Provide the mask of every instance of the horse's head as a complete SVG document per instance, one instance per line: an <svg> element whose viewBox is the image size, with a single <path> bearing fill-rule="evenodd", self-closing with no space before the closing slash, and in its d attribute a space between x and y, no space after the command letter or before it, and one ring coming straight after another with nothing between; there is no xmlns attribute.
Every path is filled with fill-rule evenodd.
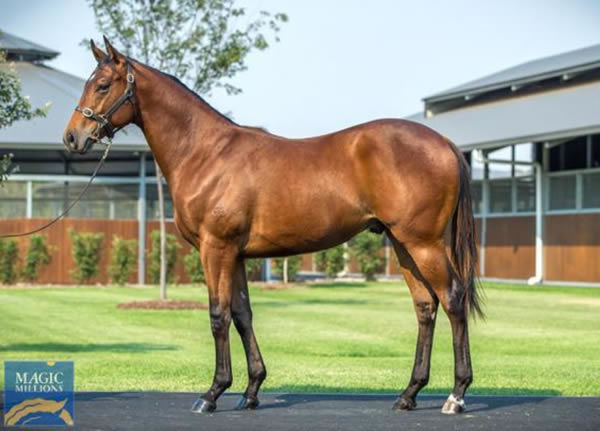
<svg viewBox="0 0 600 431"><path fill-rule="evenodd" d="M126 57L116 50L105 37L106 54L91 41L91 50L98 63L97 67L86 83L80 100L65 130L63 137L63 143L69 152L86 153L93 145L105 136L112 137L115 131L134 121L136 112L134 89L134 77L132 73L131 65Z"/></svg>

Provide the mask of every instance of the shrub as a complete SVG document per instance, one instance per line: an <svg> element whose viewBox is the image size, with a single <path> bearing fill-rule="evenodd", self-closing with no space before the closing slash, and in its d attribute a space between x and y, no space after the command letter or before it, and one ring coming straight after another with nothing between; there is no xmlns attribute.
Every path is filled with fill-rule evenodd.
<svg viewBox="0 0 600 431"><path fill-rule="evenodd" d="M253 281L260 280L262 275L263 264L264 260L259 258L260 259L246 259L245 264L246 265L247 277L248 279Z"/></svg>
<svg viewBox="0 0 600 431"><path fill-rule="evenodd" d="M148 255L149 259L149 274L150 282L157 285L160 281L160 231L156 230L151 233L151 242L152 248ZM174 268L177 262L177 251L181 246L178 241L176 236L172 234L167 234L166 243L166 266L167 282L172 283L174 280Z"/></svg>
<svg viewBox="0 0 600 431"><path fill-rule="evenodd" d="M361 273L370 281L375 280L375 274L383 269L383 266L385 259L378 254L379 251L382 247L382 241L381 236L371 233L368 231L363 231L351 240L349 244L351 253L356 259Z"/></svg>
<svg viewBox="0 0 600 431"><path fill-rule="evenodd" d="M298 273L300 269L302 260L301 256L291 256L287 258L288 262L287 269L288 281L295 281ZM283 273L284 263L285 258L277 258L273 260L275 267L273 272L283 277Z"/></svg>
<svg viewBox="0 0 600 431"><path fill-rule="evenodd" d="M70 228L69 232L72 243L72 256L76 268L71 271L71 275L77 282L88 282L99 273L99 264L104 237L104 233L93 233L89 232L83 233L79 233Z"/></svg>
<svg viewBox="0 0 600 431"><path fill-rule="evenodd" d="M204 272L200 256L200 252L196 248L192 248L189 254L184 257L184 267L187 274L190 279L193 283L205 283L205 279Z"/></svg>
<svg viewBox="0 0 600 431"><path fill-rule="evenodd" d="M327 277L334 278L338 273L344 269L346 259L345 256L345 251L344 245L340 245L318 253L315 255L317 270L325 273Z"/></svg>
<svg viewBox="0 0 600 431"><path fill-rule="evenodd" d="M4 284L9 284L14 282L17 276L17 270L18 256L19 254L17 241L13 239L9 240L0 239L0 281Z"/></svg>
<svg viewBox="0 0 600 431"><path fill-rule="evenodd" d="M123 285L127 282L134 270L137 259L137 240L133 239L127 240L115 235L112 242L111 258L111 262L108 268L109 275L112 282L118 285Z"/></svg>
<svg viewBox="0 0 600 431"><path fill-rule="evenodd" d="M47 238L45 235L37 234L30 237L29 246L25 257L25 261L22 270L22 275L23 279L29 282L32 282L36 280L43 265L44 266L50 264L52 258L47 243Z"/></svg>

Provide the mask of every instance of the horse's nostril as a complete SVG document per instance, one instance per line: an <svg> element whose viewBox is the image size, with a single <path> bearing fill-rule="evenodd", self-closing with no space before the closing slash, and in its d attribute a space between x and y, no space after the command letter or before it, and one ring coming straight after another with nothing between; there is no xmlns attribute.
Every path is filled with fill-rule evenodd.
<svg viewBox="0 0 600 431"><path fill-rule="evenodd" d="M67 143L71 144L74 143L75 139L74 134L70 131L66 134Z"/></svg>

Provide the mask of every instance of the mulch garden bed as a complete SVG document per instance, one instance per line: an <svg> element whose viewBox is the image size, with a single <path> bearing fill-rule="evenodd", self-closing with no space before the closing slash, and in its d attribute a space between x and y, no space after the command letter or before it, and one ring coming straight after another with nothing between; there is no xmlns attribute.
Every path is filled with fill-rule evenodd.
<svg viewBox="0 0 600 431"><path fill-rule="evenodd" d="M252 282L253 285L257 285L262 290L279 290L295 288L302 287L306 286L302 284L292 283L285 284L281 282Z"/></svg>
<svg viewBox="0 0 600 431"><path fill-rule="evenodd" d="M198 309L202 310L209 309L206 304L197 301L175 300L169 300L165 301L159 300L148 300L144 301L135 301L117 304L117 308L122 309L131 309L154 310L194 310Z"/></svg>

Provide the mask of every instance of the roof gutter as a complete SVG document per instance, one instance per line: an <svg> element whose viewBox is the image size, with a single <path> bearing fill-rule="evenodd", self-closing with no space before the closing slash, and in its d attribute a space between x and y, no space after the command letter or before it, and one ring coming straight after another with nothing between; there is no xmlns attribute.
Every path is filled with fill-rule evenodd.
<svg viewBox="0 0 600 431"><path fill-rule="evenodd" d="M534 75L519 79L502 81L498 83L451 92L426 97L421 100L427 104L450 100L461 97L472 96L491 91L509 87L519 88L525 85L546 79L560 77L567 78L563 80L568 80L573 76L582 72L595 69L600 68L600 62L595 62L573 67L560 69L545 73Z"/></svg>

